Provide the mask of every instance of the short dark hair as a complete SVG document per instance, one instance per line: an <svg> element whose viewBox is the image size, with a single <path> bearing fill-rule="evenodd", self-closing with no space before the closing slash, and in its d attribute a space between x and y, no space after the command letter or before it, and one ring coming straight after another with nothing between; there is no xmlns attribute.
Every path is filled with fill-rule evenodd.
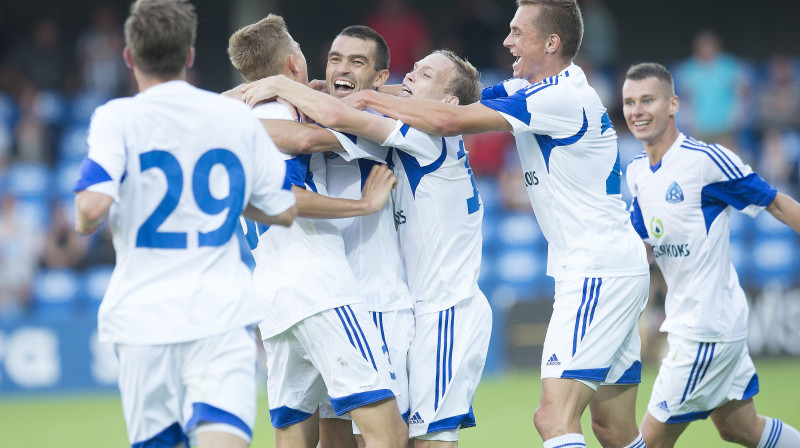
<svg viewBox="0 0 800 448"><path fill-rule="evenodd" d="M538 5L542 7L534 25L538 29L540 38L552 34L558 34L561 40L563 53L573 59L577 54L581 44L584 30L582 15L576 0L517 0L517 6Z"/></svg>
<svg viewBox="0 0 800 448"><path fill-rule="evenodd" d="M642 63L631 66L626 73L626 78L634 81L638 81L650 78L656 78L669 87L668 93L674 96L674 82L671 74L666 67L658 63L649 62L647 63Z"/></svg>
<svg viewBox="0 0 800 448"><path fill-rule="evenodd" d="M390 53L389 48L384 38L376 30L364 25L353 25L345 28L339 33L337 37L342 36L352 37L368 41L373 41L375 44L375 49L373 57L376 71L387 70L390 62Z"/></svg>
<svg viewBox="0 0 800 448"><path fill-rule="evenodd" d="M151 75L167 77L176 75L183 70L189 51L193 46L196 38L197 20L194 6L186 0L138 0L131 5L129 17L125 21L124 29L125 41L135 65L143 72Z"/></svg>
<svg viewBox="0 0 800 448"><path fill-rule="evenodd" d="M480 72L470 63L449 50L443 49L436 50L431 54L439 54L448 58L454 65L454 70L445 92L457 97L460 105L466 105L474 103L480 99L482 86L480 80Z"/></svg>
<svg viewBox="0 0 800 448"><path fill-rule="evenodd" d="M234 33L229 37L228 53L232 64L241 74L249 82L281 73L286 56L295 52L284 20L281 16L270 14L268 16L256 23L245 26Z"/></svg>

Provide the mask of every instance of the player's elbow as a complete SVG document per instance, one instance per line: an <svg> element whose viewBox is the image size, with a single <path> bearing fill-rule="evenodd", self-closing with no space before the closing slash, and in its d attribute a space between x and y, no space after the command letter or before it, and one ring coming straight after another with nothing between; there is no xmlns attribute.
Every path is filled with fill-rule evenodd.
<svg viewBox="0 0 800 448"><path fill-rule="evenodd" d="M297 215L297 205L292 205L289 209L273 217L273 224L287 227L291 225Z"/></svg>

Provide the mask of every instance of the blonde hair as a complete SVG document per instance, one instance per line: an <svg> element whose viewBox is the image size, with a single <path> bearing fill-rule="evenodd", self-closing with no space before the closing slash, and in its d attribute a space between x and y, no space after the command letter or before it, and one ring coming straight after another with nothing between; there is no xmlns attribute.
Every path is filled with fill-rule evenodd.
<svg viewBox="0 0 800 448"><path fill-rule="evenodd" d="M281 16L271 14L258 22L246 26L233 33L229 39L228 54L232 64L248 82L282 73L283 65L286 56L294 53L293 42L290 37L284 20Z"/></svg>
<svg viewBox="0 0 800 448"><path fill-rule="evenodd" d="M454 65L455 70L444 92L457 97L460 105L472 104L480 99L482 85L480 81L480 72L470 63L449 50L442 49L434 51L432 54L439 54L448 58Z"/></svg>

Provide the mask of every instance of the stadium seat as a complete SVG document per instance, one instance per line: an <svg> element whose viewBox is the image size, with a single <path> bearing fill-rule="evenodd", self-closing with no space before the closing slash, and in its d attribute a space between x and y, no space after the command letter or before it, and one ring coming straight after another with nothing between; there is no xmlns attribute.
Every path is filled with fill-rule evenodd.
<svg viewBox="0 0 800 448"><path fill-rule="evenodd" d="M47 124L52 126L61 124L64 120L66 108L66 102L62 94L56 91L49 90L40 92L36 97L34 108L36 115L42 119Z"/></svg>
<svg viewBox="0 0 800 448"><path fill-rule="evenodd" d="M478 190L482 200L485 215L488 214L495 214L500 211L500 196L499 187L496 179L487 177L476 177L475 179Z"/></svg>
<svg viewBox="0 0 800 448"><path fill-rule="evenodd" d="M751 246L748 241L743 238L733 236L733 229L731 229L732 235L730 241L730 257L733 264L739 277L740 283L745 289L750 288L754 279L752 258L751 253Z"/></svg>
<svg viewBox="0 0 800 448"><path fill-rule="evenodd" d="M62 131L58 146L59 160L63 162L71 162L80 161L88 154L87 135L87 125L75 124L68 127Z"/></svg>
<svg viewBox="0 0 800 448"><path fill-rule="evenodd" d="M20 199L38 198L42 198L46 197L49 191L50 183L50 170L46 164L37 162L18 162L10 166L6 175L6 183L5 188L6 192Z"/></svg>
<svg viewBox="0 0 800 448"><path fill-rule="evenodd" d="M82 91L74 96L69 103L69 119L70 123L75 124L84 125L88 124L94 111L97 107L102 105L110 99L102 92L86 91Z"/></svg>
<svg viewBox="0 0 800 448"><path fill-rule="evenodd" d="M71 199L73 198L72 188L75 183L80 177L80 162L76 160L68 160L60 163L55 169L55 174L54 183L52 191L54 197L58 199L67 197Z"/></svg>
<svg viewBox="0 0 800 448"><path fill-rule="evenodd" d="M730 235L731 239L737 239L749 240L752 236L756 227L753 219L746 215L735 210L732 210L730 214L730 219L729 223L730 229Z"/></svg>
<svg viewBox="0 0 800 448"><path fill-rule="evenodd" d="M10 93L0 92L0 124L4 125L8 129L12 129L14 125L19 117L19 106Z"/></svg>
<svg viewBox="0 0 800 448"><path fill-rule="evenodd" d="M114 266L99 265L87 269L83 277L83 292L90 308L95 308L99 306L105 294Z"/></svg>
<svg viewBox="0 0 800 448"><path fill-rule="evenodd" d="M515 248L519 247L536 248L547 244L544 238L533 214L517 212L503 215L500 219L497 231L497 236L502 247Z"/></svg>
<svg viewBox="0 0 800 448"><path fill-rule="evenodd" d="M484 217L481 228L482 238L482 244L484 257L492 255L496 252L498 244L498 230L500 218L496 215L492 214L483 215Z"/></svg>
<svg viewBox="0 0 800 448"><path fill-rule="evenodd" d="M754 286L761 288L774 285L786 288L795 286L800 272L800 258L796 249L798 243L794 235L782 236L760 235L755 240L752 251Z"/></svg>
<svg viewBox="0 0 800 448"><path fill-rule="evenodd" d="M34 229L40 231L44 231L50 226L50 205L45 197L30 197L18 199L15 205L15 213L19 223L29 229Z"/></svg>
<svg viewBox="0 0 800 448"><path fill-rule="evenodd" d="M758 233L759 237L767 236L776 237L787 237L794 236L795 232L789 227L778 220L768 212L762 211L755 219L755 229Z"/></svg>
<svg viewBox="0 0 800 448"><path fill-rule="evenodd" d="M81 292L81 278L75 271L68 269L45 269L35 275L32 292L34 309L37 315L58 318L70 318L76 312L78 300Z"/></svg>
<svg viewBox="0 0 800 448"><path fill-rule="evenodd" d="M506 287L511 289L516 295L517 300L537 300L552 297L552 281L546 275L546 256L535 250L528 248L505 249L498 254L494 268L498 287Z"/></svg>

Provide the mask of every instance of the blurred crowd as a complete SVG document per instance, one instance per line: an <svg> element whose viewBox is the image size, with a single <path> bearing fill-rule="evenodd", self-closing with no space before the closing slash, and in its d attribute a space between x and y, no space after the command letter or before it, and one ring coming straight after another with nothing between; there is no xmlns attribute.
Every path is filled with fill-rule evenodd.
<svg viewBox="0 0 800 448"><path fill-rule="evenodd" d="M40 288L41 279L56 272L79 281L88 273L113 266L114 254L107 226L89 238L78 237L72 229L72 184L78 177L80 163L86 152L85 134L93 109L111 98L134 94L135 87L121 57L123 47L122 24L116 8L101 4L86 16L86 23L77 39L64 38L56 18L41 16L30 29L29 35L12 38L0 29L0 256L0 316L15 316L37 310L38 290L45 295L60 287ZM720 37L711 30L697 33L683 60L665 61L675 76L677 92L681 99L680 130L700 140L719 143L735 151L767 181L794 198L800 197L800 62L795 55L771 55L765 60L747 60L736 56L736 49L726 49ZM486 210L484 288L488 293L507 284L520 292L538 282L542 294L551 294L551 282L544 280L544 249L521 178L512 135L503 133L489 133L465 138ZM363 20L385 37L392 52L391 70L397 83L417 60L434 48L447 47L467 57L481 72L484 84L491 85L510 76L511 55L500 44L507 33L508 16L488 0L462 0L454 24L443 37L432 30L432 20L403 0L380 0ZM584 0L585 39L576 63L582 66L610 113L619 137L622 165L643 149L629 134L621 114L620 86L629 62L617 53L618 25L602 0ZM511 252L529 249L526 262L520 264L522 251L509 261L501 258Z"/></svg>

